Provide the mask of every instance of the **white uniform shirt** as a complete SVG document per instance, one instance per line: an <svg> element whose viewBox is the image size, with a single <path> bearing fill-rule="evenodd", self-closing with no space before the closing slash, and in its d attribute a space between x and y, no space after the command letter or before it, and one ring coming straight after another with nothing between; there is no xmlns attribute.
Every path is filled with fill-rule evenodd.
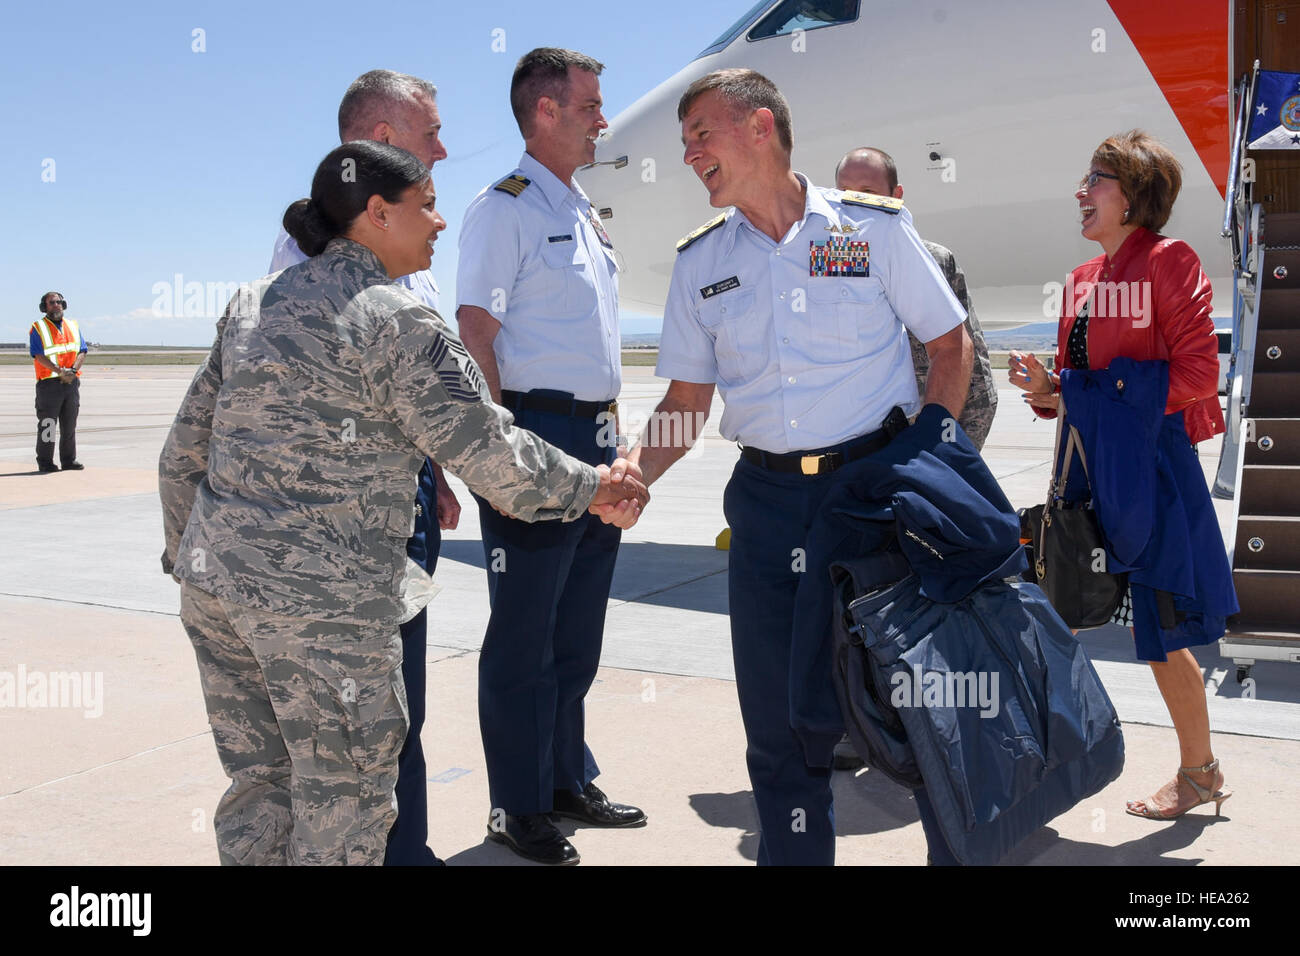
<svg viewBox="0 0 1300 956"><path fill-rule="evenodd" d="M966 315L911 225L910 215L843 203L841 191L813 186L799 174L808 191L804 215L778 243L756 228L736 209L729 210L726 220L680 251L671 277L656 375L693 383L716 383L726 406L719 429L727 439L775 453L829 447L878 429L895 404L912 416L920 407L905 326L926 343L960 325ZM867 275L812 275L813 246L830 240L859 242L858 269Z"/></svg>
<svg viewBox="0 0 1300 956"><path fill-rule="evenodd" d="M439 290L431 271L424 270L394 280L408 289L417 297L436 311L439 309ZM309 259L301 250L294 239L281 227L274 248L269 272L274 273Z"/></svg>
<svg viewBox="0 0 1300 956"><path fill-rule="evenodd" d="M590 203L575 180L566 184L526 152L512 177L524 177L527 186L510 177L484 189L469 206L460 232L457 283L458 306L481 307L502 324L493 345L502 388L523 392L542 388L568 392L583 402L615 399L621 390L621 344L618 321L618 269L615 253Z"/></svg>

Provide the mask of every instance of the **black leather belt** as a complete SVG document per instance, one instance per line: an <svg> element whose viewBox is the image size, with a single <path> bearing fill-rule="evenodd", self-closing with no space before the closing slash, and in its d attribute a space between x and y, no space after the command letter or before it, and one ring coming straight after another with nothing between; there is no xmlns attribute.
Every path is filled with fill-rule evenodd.
<svg viewBox="0 0 1300 956"><path fill-rule="evenodd" d="M571 417L595 419L602 413L617 415L617 401L611 400L602 402L567 399L556 396L548 396L503 389L501 393L502 397L502 405L511 410L529 410L546 412Z"/></svg>
<svg viewBox="0 0 1300 956"><path fill-rule="evenodd" d="M814 476L829 473L851 462L867 456L887 446L891 440L909 424L906 416L899 406L894 406L881 429L839 445L821 449L778 454L751 447L741 448L741 455L746 461L775 472Z"/></svg>

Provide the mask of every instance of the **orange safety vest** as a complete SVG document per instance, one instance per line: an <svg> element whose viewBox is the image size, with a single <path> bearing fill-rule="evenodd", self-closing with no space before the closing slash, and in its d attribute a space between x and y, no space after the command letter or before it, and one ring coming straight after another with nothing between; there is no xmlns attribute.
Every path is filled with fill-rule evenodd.
<svg viewBox="0 0 1300 956"><path fill-rule="evenodd" d="M81 349L82 343L78 327L74 321L66 317L62 321L61 328L43 315L33 325L41 340L46 358L52 361L61 368L72 368ZM37 381L56 377L58 375L33 358ZM76 374L80 377L80 369Z"/></svg>

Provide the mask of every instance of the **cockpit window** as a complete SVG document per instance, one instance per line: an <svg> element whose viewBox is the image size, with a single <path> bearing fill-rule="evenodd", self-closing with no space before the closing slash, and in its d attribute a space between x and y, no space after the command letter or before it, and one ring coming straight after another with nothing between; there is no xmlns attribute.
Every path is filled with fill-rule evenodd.
<svg viewBox="0 0 1300 956"><path fill-rule="evenodd" d="M798 28L805 31L854 21L858 18L860 0L784 0L757 24L748 34L749 41L791 34Z"/></svg>
<svg viewBox="0 0 1300 956"><path fill-rule="evenodd" d="M697 58L720 51L728 45L748 27L762 11L771 6L773 0L760 0L697 56Z"/></svg>

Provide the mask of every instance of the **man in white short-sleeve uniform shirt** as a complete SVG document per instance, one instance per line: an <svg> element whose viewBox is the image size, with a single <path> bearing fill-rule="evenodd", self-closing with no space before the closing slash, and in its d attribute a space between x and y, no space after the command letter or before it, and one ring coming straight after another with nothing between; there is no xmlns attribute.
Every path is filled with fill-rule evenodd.
<svg viewBox="0 0 1300 956"><path fill-rule="evenodd" d="M481 368L493 399L514 413L516 423L591 465L614 464L618 448L616 399L622 386L616 252L592 205L573 178L574 169L593 161L596 137L604 127L598 78L603 65L577 52L543 47L521 57L511 81L511 106L527 147L516 170L484 188L468 208L461 231L457 286L457 320L462 341ZM585 743L584 698L596 674L620 530L592 515L571 523L528 523L500 515L487 501L477 499L492 609L479 664L479 714L490 791L489 837L528 859L549 864L578 863L579 853L549 818L553 813L599 827L641 826L647 818L639 809L610 802L593 782L600 770Z"/></svg>
<svg viewBox="0 0 1300 956"><path fill-rule="evenodd" d="M770 81L751 70L731 69L708 74L689 86L679 105L685 156L717 207L735 206L681 240L667 300L656 374L673 380L643 441L629 453L648 483L656 481L693 441L717 386L725 404L720 433L743 447L723 500L729 527L729 604L737 690L747 738L747 762L760 820L759 864L830 864L835 856L829 760L835 737L826 742L825 766L811 766L791 725L789 680L795 593L802 574L826 574L826 568L802 568L797 558L835 468L880 450L921 408L904 326L925 342L933 364L924 404L938 403L957 416L965 399L973 354L962 311L897 200L818 187L790 168L792 134L788 104ZM662 424L681 421L692 434L670 436Z"/></svg>

